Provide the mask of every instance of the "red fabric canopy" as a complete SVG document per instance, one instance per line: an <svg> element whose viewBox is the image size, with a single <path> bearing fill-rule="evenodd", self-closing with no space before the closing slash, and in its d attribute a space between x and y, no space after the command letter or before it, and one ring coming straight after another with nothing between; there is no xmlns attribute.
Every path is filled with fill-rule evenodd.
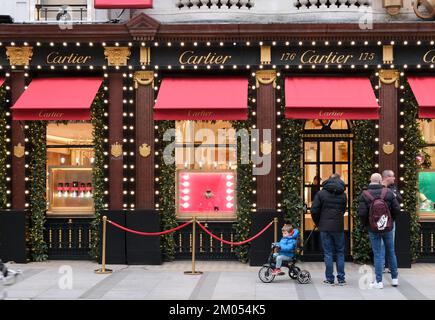
<svg viewBox="0 0 435 320"><path fill-rule="evenodd" d="M143 9L152 8L153 6L153 0L94 0L94 7L97 9Z"/></svg>
<svg viewBox="0 0 435 320"><path fill-rule="evenodd" d="M419 118L428 118L435 119L435 77L425 76L419 77L408 77L408 81L418 103L419 107Z"/></svg>
<svg viewBox="0 0 435 320"><path fill-rule="evenodd" d="M369 119L379 119L379 107L370 82L368 78L358 77L289 77L285 80L286 118L301 119L344 119L348 120Z"/></svg>
<svg viewBox="0 0 435 320"><path fill-rule="evenodd" d="M248 79L241 77L199 77L195 78L165 78L162 82L154 109L154 120L246 120L248 115L247 113L248 95Z"/></svg>
<svg viewBox="0 0 435 320"><path fill-rule="evenodd" d="M12 109L13 120L90 120L90 107L102 83L102 78L41 78L39 79L34 79L16 102Z"/></svg>
<svg viewBox="0 0 435 320"><path fill-rule="evenodd" d="M4 78L0 78L0 88L2 86L5 80Z"/></svg>

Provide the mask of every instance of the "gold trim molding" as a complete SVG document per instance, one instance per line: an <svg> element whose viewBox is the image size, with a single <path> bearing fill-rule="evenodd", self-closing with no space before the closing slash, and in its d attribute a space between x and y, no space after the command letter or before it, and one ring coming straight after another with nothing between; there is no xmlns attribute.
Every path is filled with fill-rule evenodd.
<svg viewBox="0 0 435 320"><path fill-rule="evenodd" d="M136 73L135 71L134 77L135 89L138 89L139 85L141 85L145 86L149 85L153 86L154 84L154 72L152 71L137 71Z"/></svg>
<svg viewBox="0 0 435 320"><path fill-rule="evenodd" d="M383 69L379 71L379 75L380 85L381 87L381 84L394 84L397 89L399 86L399 82L400 74L398 70L393 69L389 70L387 69Z"/></svg>
<svg viewBox="0 0 435 320"><path fill-rule="evenodd" d="M383 63L386 64L393 64L394 60L394 52L393 45L384 45L383 48Z"/></svg>
<svg viewBox="0 0 435 320"><path fill-rule="evenodd" d="M10 46L6 47L6 54L11 66L28 66L30 62L33 55L33 47L15 47Z"/></svg>
<svg viewBox="0 0 435 320"><path fill-rule="evenodd" d="M19 144L13 147L14 151L13 149L14 156L18 158L22 158L24 156L25 152L25 148L21 143L17 143Z"/></svg>
<svg viewBox="0 0 435 320"><path fill-rule="evenodd" d="M261 56L260 60L261 64L270 64L271 62L271 47L269 46L263 45L259 48L261 48Z"/></svg>
<svg viewBox="0 0 435 320"><path fill-rule="evenodd" d="M140 64L143 65L150 65L151 60L151 56L150 47L140 47Z"/></svg>
<svg viewBox="0 0 435 320"><path fill-rule="evenodd" d="M273 87L276 88L276 82L277 72L274 70L261 70L256 72L256 85L258 88L259 84L267 85L272 84L273 84Z"/></svg>
<svg viewBox="0 0 435 320"><path fill-rule="evenodd" d="M111 155L116 158L117 158L123 155L123 145L118 143L119 142L115 142L115 144L112 144L111 147Z"/></svg>
<svg viewBox="0 0 435 320"><path fill-rule="evenodd" d="M109 66L126 66L127 64L128 59L130 58L131 52L129 47L105 47L104 50L104 54Z"/></svg>

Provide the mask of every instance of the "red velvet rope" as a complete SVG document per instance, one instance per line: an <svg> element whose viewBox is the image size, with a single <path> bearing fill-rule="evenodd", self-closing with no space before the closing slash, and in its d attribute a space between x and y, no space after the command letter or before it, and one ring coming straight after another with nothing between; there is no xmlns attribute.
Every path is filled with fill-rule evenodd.
<svg viewBox="0 0 435 320"><path fill-rule="evenodd" d="M167 230L160 232L142 232L130 229L122 226L112 221L108 220L107 221L107 222L118 228L131 233L144 236L158 236L167 234L178 230L183 228L192 223L192 221L189 221L175 228L168 230Z"/></svg>
<svg viewBox="0 0 435 320"><path fill-rule="evenodd" d="M273 223L273 221L272 221L264 228L257 234L250 238L246 240L238 242L233 242L222 239L212 233L204 226L199 222L196 223L208 234L215 239L218 240L223 243L231 245L236 245L236 246L245 244L256 239L257 238L267 230Z"/></svg>

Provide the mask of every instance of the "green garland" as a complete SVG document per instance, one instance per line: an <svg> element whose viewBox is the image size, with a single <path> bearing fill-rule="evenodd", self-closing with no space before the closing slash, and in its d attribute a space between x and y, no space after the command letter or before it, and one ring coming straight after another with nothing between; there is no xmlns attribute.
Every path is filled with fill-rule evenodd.
<svg viewBox="0 0 435 320"><path fill-rule="evenodd" d="M301 228L301 217L304 205L301 197L302 191L302 179L303 175L301 166L302 148L302 135L304 128L304 120L283 119L281 128L282 146L281 153L282 157L281 159L282 177L281 186L283 197L282 204L282 208L284 212L284 219L293 224L296 228Z"/></svg>
<svg viewBox="0 0 435 320"><path fill-rule="evenodd" d="M29 124L29 129L28 134L30 151L29 149L30 159L29 171L30 173L30 222L29 235L31 256L33 261L43 261L47 259L47 246L44 240L45 219L46 207L46 156L46 135L47 121L31 121Z"/></svg>
<svg viewBox="0 0 435 320"><path fill-rule="evenodd" d="M158 139L161 141L160 146L160 150L158 150L157 162L159 166L160 172L159 179L157 185L157 190L159 190L159 200L160 220L161 230L168 230L178 226L176 218L175 201L175 164L166 164L171 162L165 161L163 152L167 142L163 140L163 136L167 129L175 129L175 121L158 121ZM173 261L175 258L175 246L174 233L172 233L161 236L160 246L162 255L164 261Z"/></svg>
<svg viewBox="0 0 435 320"><path fill-rule="evenodd" d="M417 210L418 200L418 190L417 186L418 180L418 167L416 161L416 156L423 151L425 144L419 124L418 113L418 105L408 83L405 84L403 109L404 115L404 138L403 149L404 153L403 157L404 169L403 175L404 179L403 184L403 202L405 210L410 216L411 249L412 259L415 260L418 258L420 249L420 224ZM426 155L423 167L427 168L431 167L430 158Z"/></svg>
<svg viewBox="0 0 435 320"><path fill-rule="evenodd" d="M7 134L7 128L6 130L7 122L7 118L6 114L7 110L6 95L6 90L2 87L0 87L0 208L5 209L7 205L7 198L8 200L7 191L7 182L6 178L7 174L7 170L6 166L7 162L7 140L6 142Z"/></svg>
<svg viewBox="0 0 435 320"><path fill-rule="evenodd" d="M281 125L280 133L281 141L281 153L280 157L281 167L281 187L282 192L281 203L281 207L284 213L284 220L291 223L297 228L301 228L301 219L304 207L302 196L302 184L303 174L301 161L303 152L302 136L304 129L305 120L285 119L285 99L284 90L276 90L277 102L281 99L282 103L278 104L276 109L282 113L278 120ZM277 88L283 88L283 79L277 77Z"/></svg>
<svg viewBox="0 0 435 320"><path fill-rule="evenodd" d="M248 119L244 121L231 121L232 127L238 132L245 132L249 136L237 138L237 204L235 230L235 240L236 242L245 240L249 238L251 229L252 201L253 190L252 186L253 176L253 163L251 159L246 159L242 159L242 141L247 139L250 140L252 127L255 123L252 113L256 108L256 100L252 98L256 95L256 90L252 89L255 84L255 77L251 77L248 86ZM236 246L234 250L239 260L244 263L248 262L249 244L238 246ZM242 165L242 162L246 162L248 160L248 163Z"/></svg>
<svg viewBox="0 0 435 320"><path fill-rule="evenodd" d="M95 218L91 224L90 255L97 260L100 256L100 229L102 212L105 209L104 204L104 193L105 185L104 176L105 178L104 169L105 156L104 154L105 150L104 143L104 114L105 110L104 101L104 93L101 89L93 101L91 109L91 122L93 126L94 161L94 165L92 171L93 195L95 214Z"/></svg>
<svg viewBox="0 0 435 320"><path fill-rule="evenodd" d="M362 263L370 262L372 252L367 232L364 226L361 225L357 212L358 212L359 196L367 185L371 175L374 171L374 165L375 143L368 143L368 141L375 141L375 123L372 121L361 120L363 121L354 121L353 124L352 131L354 136L353 145L352 175L353 179L353 194L354 198L352 204L352 216L354 224L352 233L353 241L353 258L355 262Z"/></svg>

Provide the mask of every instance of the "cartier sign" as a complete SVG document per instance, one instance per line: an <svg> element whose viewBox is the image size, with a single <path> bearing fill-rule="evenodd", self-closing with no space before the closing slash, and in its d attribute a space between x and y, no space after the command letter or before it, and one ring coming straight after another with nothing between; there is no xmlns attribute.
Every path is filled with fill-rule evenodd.
<svg viewBox="0 0 435 320"><path fill-rule="evenodd" d="M373 65L382 64L382 47L328 47L315 47L311 48L301 47L272 47L272 64L277 65Z"/></svg>
<svg viewBox="0 0 435 320"><path fill-rule="evenodd" d="M424 46L402 46L395 49L395 54L394 52L395 60L395 64L402 65L414 66L419 65L428 65L435 64L435 46L430 47Z"/></svg>
<svg viewBox="0 0 435 320"><path fill-rule="evenodd" d="M191 66L223 66L227 65L231 66L236 65L256 65L260 63L260 49L257 47L247 47L235 46L233 47L193 47L185 48L181 47L175 48L174 47L168 48L151 48L151 59L150 64L152 65Z"/></svg>
<svg viewBox="0 0 435 320"><path fill-rule="evenodd" d="M66 47L44 47L36 48L31 62L32 65L51 66L94 66L105 65L103 49L98 47L96 48L85 45L79 46L70 45Z"/></svg>

